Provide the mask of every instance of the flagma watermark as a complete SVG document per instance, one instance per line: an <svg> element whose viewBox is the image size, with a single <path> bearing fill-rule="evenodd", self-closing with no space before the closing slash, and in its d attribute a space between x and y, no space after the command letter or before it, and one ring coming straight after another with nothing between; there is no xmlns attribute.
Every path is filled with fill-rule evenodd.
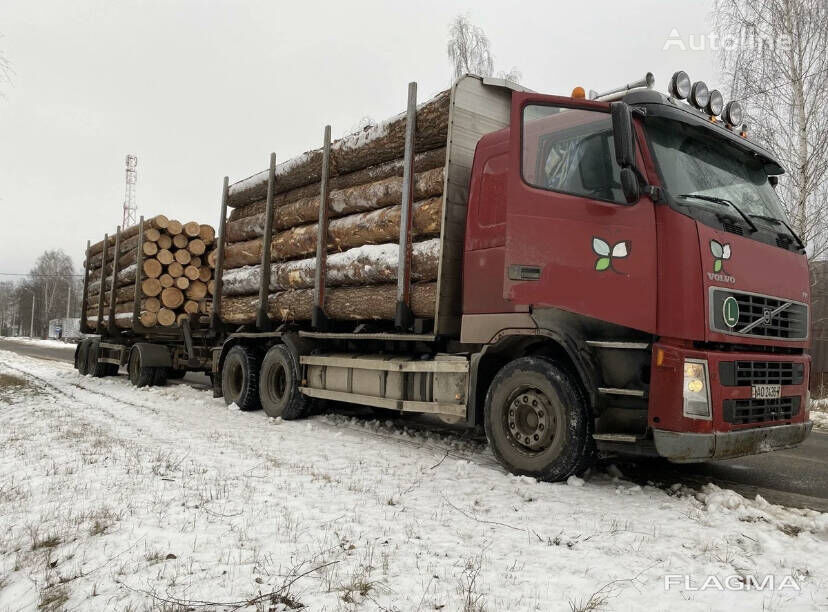
<svg viewBox="0 0 828 612"><path fill-rule="evenodd" d="M677 28L673 28L664 43L663 50L676 49L682 51L702 51L711 50L716 51L721 50L730 51L740 48L755 48L785 51L792 47L792 36L785 34L772 37L751 27L745 27L736 35L726 35L722 36L715 32L703 34L699 33L692 33L686 36L682 35Z"/></svg>
<svg viewBox="0 0 828 612"><path fill-rule="evenodd" d="M801 587L793 576L781 576L767 575L763 576L745 575L735 575L721 576L709 575L700 579L684 574L669 574L664 576L664 588L666 592L677 588L684 591L800 591Z"/></svg>

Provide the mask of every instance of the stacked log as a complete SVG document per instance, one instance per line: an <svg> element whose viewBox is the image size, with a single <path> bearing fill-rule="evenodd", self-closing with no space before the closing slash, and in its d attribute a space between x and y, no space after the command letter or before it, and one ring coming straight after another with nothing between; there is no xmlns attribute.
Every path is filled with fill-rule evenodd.
<svg viewBox="0 0 828 612"><path fill-rule="evenodd" d="M406 113L331 143L327 207L325 315L341 320L393 320L396 309L396 288L403 189ZM273 190L273 217L267 312L271 319L282 321L311 319L315 278L323 151L319 148L277 165ZM412 210L411 307L416 317L433 318L436 304L440 239L443 211L448 116L450 96L446 90L417 108L412 183ZM220 316L226 323L245 324L254 322L258 311L266 218L268 171L263 171L229 187L227 204L233 209L226 224L222 294Z"/></svg>
<svg viewBox="0 0 828 612"><path fill-rule="evenodd" d="M112 284L113 260L118 259L119 267L115 280L115 327L122 329L132 328L135 309L135 288L137 280L140 287L139 322L147 328L180 324L185 317L195 326L206 322L211 308L215 261L215 230L210 226L193 222L183 223L160 215L144 222L143 241L138 243L139 234L137 225L122 232L119 253L115 249L115 238L110 238L105 246L103 240L89 248L85 265L89 267L89 281L87 289L87 323L90 328L97 329L99 305L103 300L103 322L108 324ZM139 250L142 258L140 271L137 264ZM105 253L107 265L102 266Z"/></svg>

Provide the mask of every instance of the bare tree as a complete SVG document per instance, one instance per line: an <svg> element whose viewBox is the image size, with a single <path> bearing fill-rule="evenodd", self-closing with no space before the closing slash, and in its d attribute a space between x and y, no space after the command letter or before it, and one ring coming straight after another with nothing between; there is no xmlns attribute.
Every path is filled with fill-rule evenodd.
<svg viewBox="0 0 828 612"><path fill-rule="evenodd" d="M4 96L2 86L11 83L12 68L10 62L2 50L0 48L0 97ZM0 40L2 40L2 36L0 33Z"/></svg>
<svg viewBox="0 0 828 612"><path fill-rule="evenodd" d="M449 29L449 39L447 47L448 57L452 65L454 80L466 74L473 74L486 77L494 75L494 57L491 51L489 38L481 27L474 25L466 15L458 15L451 23ZM501 71L497 72L498 77L517 82L522 78L522 73L515 67L508 71Z"/></svg>
<svg viewBox="0 0 828 612"><path fill-rule="evenodd" d="M30 277L24 284L25 289L32 291L36 295L35 322L36 330L40 335L44 335L48 329L48 324L51 319L65 317L67 310L67 301L70 297L70 286L72 293L77 294L72 259L63 250L50 250L43 253L37 260L34 267L30 272Z"/></svg>
<svg viewBox="0 0 828 612"><path fill-rule="evenodd" d="M715 0L713 16L718 36L722 69L729 81L731 97L742 103L752 136L779 157L786 169L777 190L795 229L808 244L809 255L815 260L828 252L828 212L825 205L828 194L828 52L828 4L823 0Z"/></svg>

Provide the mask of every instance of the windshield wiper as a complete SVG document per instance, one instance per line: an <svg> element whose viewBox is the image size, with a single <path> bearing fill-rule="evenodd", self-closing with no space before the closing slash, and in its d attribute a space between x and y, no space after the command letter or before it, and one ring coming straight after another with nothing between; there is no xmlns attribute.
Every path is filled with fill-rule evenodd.
<svg viewBox="0 0 828 612"><path fill-rule="evenodd" d="M700 194L682 194L677 197L689 199L698 199L732 207L747 223L753 232L758 232L758 229L748 216L737 206L731 201L726 199L717 197Z"/></svg>
<svg viewBox="0 0 828 612"><path fill-rule="evenodd" d="M789 233L796 241L799 245L801 249L805 250L805 244L794 230L782 219L777 218L764 215L751 214L750 217L762 219L776 225L780 224L784 226Z"/></svg>

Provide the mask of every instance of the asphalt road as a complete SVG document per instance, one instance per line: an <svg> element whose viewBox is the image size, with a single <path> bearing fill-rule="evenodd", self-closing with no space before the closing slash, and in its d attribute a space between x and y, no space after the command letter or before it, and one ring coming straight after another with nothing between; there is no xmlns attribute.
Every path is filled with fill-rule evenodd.
<svg viewBox="0 0 828 612"><path fill-rule="evenodd" d="M814 431L803 444L796 448L759 455L722 461L680 465L658 460L650 460L622 465L622 470L628 478L641 482L652 482L660 484L670 484L678 482L697 487L709 483L731 489L751 498L758 494L772 503L798 507L805 507L828 512L828 434ZM56 347L22 343L6 338L0 338L0 349L42 359L73 362L74 346ZM188 374L180 383L209 387L209 378L200 374Z"/></svg>

